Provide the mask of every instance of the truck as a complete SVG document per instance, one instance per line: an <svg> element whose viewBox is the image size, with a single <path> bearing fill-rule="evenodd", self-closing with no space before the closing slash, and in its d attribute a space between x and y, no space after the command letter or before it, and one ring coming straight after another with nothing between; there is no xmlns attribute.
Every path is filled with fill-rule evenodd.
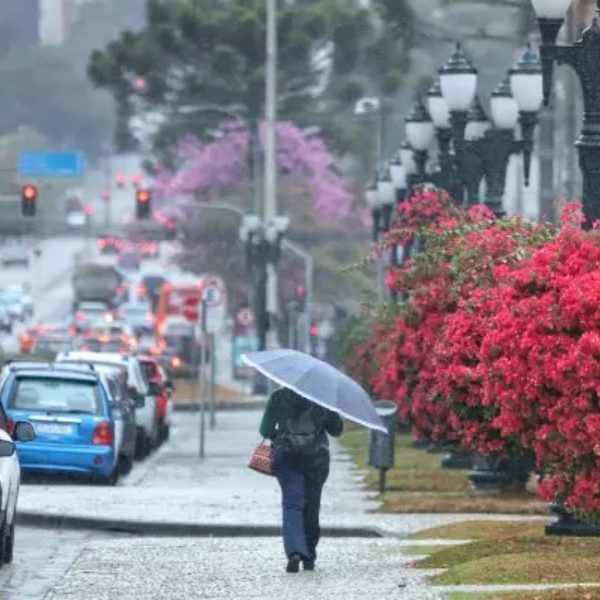
<svg viewBox="0 0 600 600"><path fill-rule="evenodd" d="M125 289L123 276L114 266L92 263L83 263L75 266L72 278L73 295L75 308L82 302L90 301L103 302L110 308L116 308L123 300L125 293Z"/></svg>

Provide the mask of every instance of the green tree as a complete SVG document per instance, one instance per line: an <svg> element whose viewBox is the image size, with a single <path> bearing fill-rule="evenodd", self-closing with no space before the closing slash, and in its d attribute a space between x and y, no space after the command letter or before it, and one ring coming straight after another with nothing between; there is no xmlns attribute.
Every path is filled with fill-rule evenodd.
<svg viewBox="0 0 600 600"><path fill-rule="evenodd" d="M111 91L119 108L118 143L126 147L131 141L126 128L130 115L158 111L168 118L154 140L156 150L168 150L177 138L190 131L202 137L223 119L222 114L208 112L184 119L178 111L181 107L193 105L214 105L240 113L249 121L256 123L263 116L266 19L264 0L233 0L225 3L218 0L147 0L148 26L138 33L126 31L104 49L92 53L88 74L97 86ZM407 0L375 0L371 10L349 1L331 0L307 0L280 7L278 27L280 48L279 99L281 117L302 124L319 125L344 151L357 142L341 134L340 119L348 118L357 99L364 95L383 97L395 95L408 62L408 52L411 42L411 13Z"/></svg>

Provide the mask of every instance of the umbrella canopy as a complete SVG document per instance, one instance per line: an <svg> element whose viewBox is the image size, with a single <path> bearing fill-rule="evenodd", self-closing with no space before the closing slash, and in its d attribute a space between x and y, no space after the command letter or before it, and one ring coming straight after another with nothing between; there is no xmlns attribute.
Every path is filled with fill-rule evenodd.
<svg viewBox="0 0 600 600"><path fill-rule="evenodd" d="M365 427L388 433L377 413L368 394L359 384L329 364L306 354L294 350L283 349L252 353L243 355L242 360L273 381L292 390L311 401Z"/></svg>

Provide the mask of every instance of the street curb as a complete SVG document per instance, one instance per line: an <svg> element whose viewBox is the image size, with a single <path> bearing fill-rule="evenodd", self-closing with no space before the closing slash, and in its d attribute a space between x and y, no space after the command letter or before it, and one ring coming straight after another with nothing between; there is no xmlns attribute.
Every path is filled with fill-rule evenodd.
<svg viewBox="0 0 600 600"><path fill-rule="evenodd" d="M18 525L44 529L57 529L94 531L108 533L118 533L157 537L215 537L226 538L249 537L279 537L283 534L280 526L174 523L132 521L117 519L103 519L88 517L69 516L23 511L18 511ZM333 538L379 538L383 537L382 533L375 529L365 528L355 528L331 527L322 529L322 536Z"/></svg>
<svg viewBox="0 0 600 600"><path fill-rule="evenodd" d="M216 405L216 411L257 410L262 409L266 406L267 400L250 400L252 401L240 402L218 402ZM178 412L198 412L200 408L199 404L190 402L177 402L173 404L173 411ZM208 410L208 402L206 405L206 410Z"/></svg>

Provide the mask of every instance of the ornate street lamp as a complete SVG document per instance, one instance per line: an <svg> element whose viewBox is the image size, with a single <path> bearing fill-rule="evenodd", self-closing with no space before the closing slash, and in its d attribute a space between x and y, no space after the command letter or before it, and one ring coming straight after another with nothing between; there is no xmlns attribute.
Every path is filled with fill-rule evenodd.
<svg viewBox="0 0 600 600"><path fill-rule="evenodd" d="M568 64L573 68L581 81L583 92L584 115L581 135L576 143L579 153L580 165L583 176L583 208L589 226L600 218L600 27L597 16L574 45L556 45L559 31L564 23L566 12L572 0L531 0L537 16L542 38L541 53L543 76L543 88L544 104L548 104L552 93L553 67L554 62ZM600 13L600 0L597 0L597 12Z"/></svg>
<svg viewBox="0 0 600 600"><path fill-rule="evenodd" d="M378 233L383 234L387 233L390 228L393 208L396 203L396 189L393 182L390 168L387 166L383 166L378 174L377 183L378 202L381 212L380 225Z"/></svg>
<svg viewBox="0 0 600 600"><path fill-rule="evenodd" d="M399 153L397 153L392 159L389 164L390 173L396 194L396 203L402 202L405 198L408 186L406 169L401 160Z"/></svg>
<svg viewBox="0 0 600 600"><path fill-rule="evenodd" d="M487 187L487 193L486 204L495 214L500 215L504 214L503 205L507 169L511 155L520 152L523 145L515 140L514 135L519 117L519 110L511 90L508 75L491 95L491 114L494 127L486 132L485 136L486 144L484 154L484 170Z"/></svg>
<svg viewBox="0 0 600 600"><path fill-rule="evenodd" d="M452 134L450 118L450 112L441 92L441 86L439 78L429 90L427 94L428 106L429 112L434 123L439 152L439 161L440 171L447 188L450 183L452 172L452 159L450 149L452 138Z"/></svg>
<svg viewBox="0 0 600 600"><path fill-rule="evenodd" d="M415 103L409 116L405 118L406 130L408 141L414 152L414 158L417 168L417 174L423 179L426 174L426 168L428 157L428 151L433 141L435 134L435 127L431 117L425 106L419 97Z"/></svg>
<svg viewBox="0 0 600 600"><path fill-rule="evenodd" d="M373 237L374 241L378 241L379 237L381 212L381 206L379 202L378 185L377 178L375 178L367 187L365 191L365 199L368 206L371 210L373 225Z"/></svg>
<svg viewBox="0 0 600 600"><path fill-rule="evenodd" d="M476 96L470 109L468 115L468 122L465 131L465 142L466 148L463 168L465 185L467 193L467 204L471 206L479 202L479 194L480 184L484 174L484 162L483 158L485 139L487 132L491 129L492 125L481 104L480 97Z"/></svg>
<svg viewBox="0 0 600 600"><path fill-rule="evenodd" d="M460 165L464 148L464 134L467 123L468 112L476 94L478 75L477 69L471 64L460 43L457 43L455 50L447 62L439 71L440 85L443 98L450 112L450 120L455 151Z"/></svg>
<svg viewBox="0 0 600 600"><path fill-rule="evenodd" d="M543 87L542 64L537 54L532 51L531 46L528 46L521 59L510 71L510 84L513 96L519 109L519 123L521 127L521 133L523 144L524 171L525 185L529 187L532 154L533 152L535 128L538 122L538 114L543 102Z"/></svg>

